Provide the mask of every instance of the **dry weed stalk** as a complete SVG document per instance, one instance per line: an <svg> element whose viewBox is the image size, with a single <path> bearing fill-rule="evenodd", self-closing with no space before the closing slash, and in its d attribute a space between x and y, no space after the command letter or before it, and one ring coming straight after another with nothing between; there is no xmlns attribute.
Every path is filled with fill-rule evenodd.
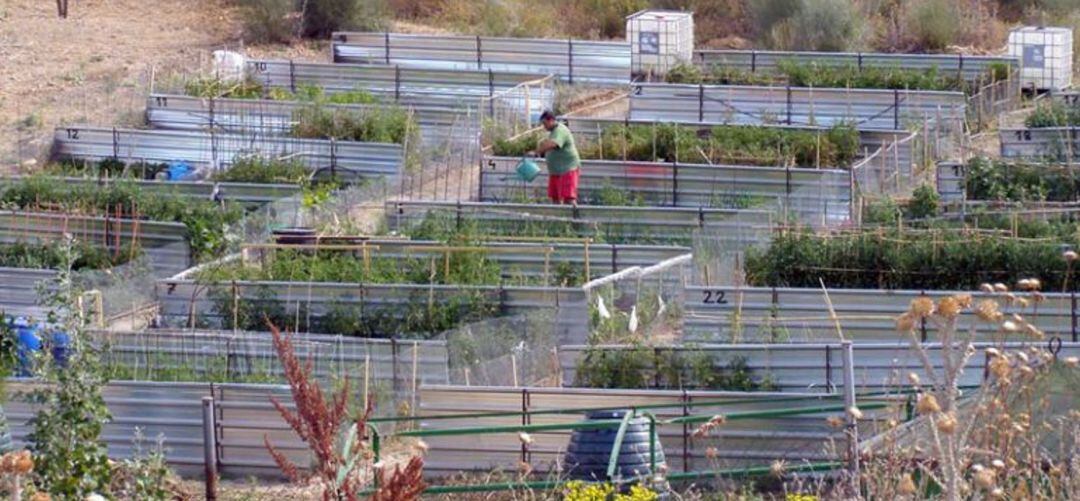
<svg viewBox="0 0 1080 501"><path fill-rule="evenodd" d="M914 299L909 310L897 319L897 329L909 338L930 382L924 386L918 374L910 374L908 379L917 396L914 410L922 419L899 428L894 419L886 425L894 430L877 441L862 473L865 495L876 498L891 494L918 499L939 488L943 499L1071 499L1079 497L1078 483L1070 478L1080 473L1074 449L1080 442L1080 413L1074 410L1055 423L1032 423L1032 416L1050 407L1046 392L1037 383L1055 369L1054 356L1045 350L1033 347L1008 354L1003 346L986 349L987 379L973 397L963 401L958 383L971 357L977 353L974 343L979 324L994 328L994 343L1001 343L1009 336L1023 335L1032 340L1043 340L1043 333L1024 318L1028 307L1036 308L1044 300L1038 280L1023 280L1017 285L1024 293L1011 294L1003 284L986 284L980 289L988 297L976 303L969 294L942 298L936 305L928 296ZM935 367L916 333L916 325L924 321L934 325L941 344L940 368ZM1072 451L1057 455L1041 446L1048 432L1060 429L1061 438L1072 445ZM965 331L958 327L958 318L967 309L975 316ZM1002 312L999 300L1018 312L1008 315Z"/></svg>
<svg viewBox="0 0 1080 501"><path fill-rule="evenodd" d="M283 366L285 377L289 384L296 411L291 411L275 398L270 400L286 422L309 447L314 457L314 464L310 473L305 473L270 443L269 436L264 436L265 445L282 472L293 482L307 481L318 484L322 489L324 501L337 500L358 500L371 475L364 474L376 468L371 464L365 441L368 420L373 410L372 402L368 402L367 408L350 421L348 403L349 385L347 380L327 399L313 375L311 359L302 363L296 354L291 335L281 333L276 326L270 325L275 350ZM398 501L416 499L425 487L422 478L422 459L414 456L404 469L396 468L392 474L384 476L383 486L376 490L374 499Z"/></svg>

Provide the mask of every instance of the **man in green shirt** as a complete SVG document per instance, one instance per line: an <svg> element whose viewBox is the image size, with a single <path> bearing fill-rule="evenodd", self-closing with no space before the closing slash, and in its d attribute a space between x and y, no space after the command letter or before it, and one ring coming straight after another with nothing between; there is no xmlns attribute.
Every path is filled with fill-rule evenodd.
<svg viewBox="0 0 1080 501"><path fill-rule="evenodd" d="M566 125L558 123L554 114L550 111L544 111L540 118L542 125L549 133L548 137L541 142L536 150L532 153L537 156L544 156L549 171L548 194L552 202L556 204L576 204L580 162L580 157L575 145L573 136Z"/></svg>

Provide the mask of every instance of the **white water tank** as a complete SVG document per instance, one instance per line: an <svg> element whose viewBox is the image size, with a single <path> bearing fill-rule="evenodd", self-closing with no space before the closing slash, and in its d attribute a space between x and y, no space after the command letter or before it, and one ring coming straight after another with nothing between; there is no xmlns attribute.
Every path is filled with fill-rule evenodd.
<svg viewBox="0 0 1080 501"><path fill-rule="evenodd" d="M692 12L653 10L643 10L627 17L626 22L627 39L631 47L632 70L635 75L663 75L669 70L683 63L690 63L693 57L694 43L694 33L693 16Z"/></svg>
<svg viewBox="0 0 1080 501"><path fill-rule="evenodd" d="M1008 40L1008 55L1020 58L1021 72L1020 76L1023 87L1041 90L1061 90L1071 85L1073 52L1073 34L1071 29L1059 27L1021 27L1011 31Z"/></svg>

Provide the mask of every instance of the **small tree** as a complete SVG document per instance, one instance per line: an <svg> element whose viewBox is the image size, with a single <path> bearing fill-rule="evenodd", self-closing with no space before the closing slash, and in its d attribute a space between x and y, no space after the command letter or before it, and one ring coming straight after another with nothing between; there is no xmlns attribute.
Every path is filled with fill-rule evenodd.
<svg viewBox="0 0 1080 501"><path fill-rule="evenodd" d="M29 441L37 464L36 479L39 488L60 499L82 499L91 494L108 492L112 474L105 445L100 439L103 427L111 418L102 394L107 378L96 348L84 340L85 319L77 307L81 293L73 281L72 265L78 257L70 241L62 243L63 262L55 280L55 292L47 295L47 304L50 308L49 319L55 334L65 334L70 340L65 360L57 360L48 352L39 371L44 386L30 394L30 400L41 407L30 423L33 429Z"/></svg>

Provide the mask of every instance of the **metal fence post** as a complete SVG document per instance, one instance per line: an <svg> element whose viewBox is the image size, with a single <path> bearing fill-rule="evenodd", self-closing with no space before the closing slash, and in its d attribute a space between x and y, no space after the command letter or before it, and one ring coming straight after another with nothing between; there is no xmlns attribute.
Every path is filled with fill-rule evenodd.
<svg viewBox="0 0 1080 501"><path fill-rule="evenodd" d="M859 463L858 432L858 421L850 410L857 406L856 397L853 342L845 339L842 343L844 366L844 389L845 407L850 411L845 413L848 421L847 425L849 464L855 493L859 492L859 485L858 476L860 467Z"/></svg>
<svg viewBox="0 0 1080 501"><path fill-rule="evenodd" d="M216 421L214 398L211 396L206 396L202 398L203 439L205 474L205 493L207 501L215 501L216 499L218 469L217 458Z"/></svg>

